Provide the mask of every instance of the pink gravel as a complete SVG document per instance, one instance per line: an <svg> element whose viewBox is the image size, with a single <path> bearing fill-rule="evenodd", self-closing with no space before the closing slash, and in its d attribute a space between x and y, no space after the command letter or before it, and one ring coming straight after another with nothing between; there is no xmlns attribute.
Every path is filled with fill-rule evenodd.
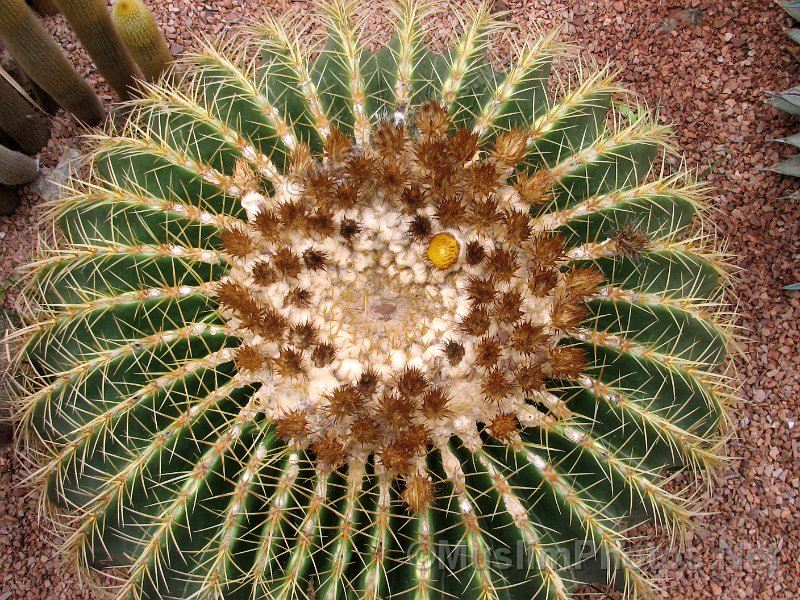
<svg viewBox="0 0 800 600"><path fill-rule="evenodd" d="M783 90L797 83L799 71L793 55L799 50L783 36L791 21L769 0L716 1L712 0L565 0L497 1L496 6L507 11L522 29L561 27L564 39L578 42L600 62L607 60L622 70L622 81L659 110L663 121L673 126L690 168L709 169L720 230L740 270L737 283L744 352L737 365L746 402L734 410L739 436L730 446L731 459L715 488L714 498L682 550L657 554L652 572L663 580L663 598L678 600L707 598L788 599L800 598L800 541L798 515L800 484L800 409L799 341L800 293L781 291L783 285L800 281L800 204L785 198L800 187L800 180L778 176L767 169L791 152L766 140L800 129L800 124L762 102L767 90ZM58 557L55 535L37 520L37 503L19 483L23 473L10 447L0 451L0 600L96 598ZM263 11L308 11L307 2L243 0L219 0L212 2L149 0L175 53L194 47L196 34L218 37L237 25L251 22ZM38 195L28 191L16 216L0 219L0 287L34 252L42 209ZM61 16L45 18L46 24L105 101L112 102L113 94L94 72L89 60ZM65 147L80 148L77 129L62 117L52 124L53 137L41 156L42 166L54 167ZM429 30L439 40L455 25L451 14L446 11L431 20ZM375 27L386 32L383 3L373 3Z"/></svg>

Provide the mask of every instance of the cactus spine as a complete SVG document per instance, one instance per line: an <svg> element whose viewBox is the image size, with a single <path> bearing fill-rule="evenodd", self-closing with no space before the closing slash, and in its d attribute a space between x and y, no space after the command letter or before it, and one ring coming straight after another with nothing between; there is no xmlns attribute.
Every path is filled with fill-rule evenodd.
<svg viewBox="0 0 800 600"><path fill-rule="evenodd" d="M86 570L113 569L120 598L371 599L417 600L439 598L568 600L579 584L615 579L627 597L651 598L653 589L628 532L643 519L678 537L696 510L693 485L719 460L727 424L725 362L730 342L724 265L704 227L704 191L687 172L673 173L669 132L636 106L618 111L620 89L607 69L595 72L550 34L521 44L508 72L494 73L485 53L492 33L507 25L496 21L488 4L462 3L463 35L451 53L433 55L422 42L427 5L402 0L394 6L395 43L374 53L365 48L356 1L322 2L329 40L304 38L302 14L271 19L231 46L205 48L187 60L184 79L149 85L122 132L100 136L87 181L79 181L54 210L62 236L25 274L26 328L18 335L19 433L37 467L43 502L70 510L69 552ZM690 476L686 494L672 485L679 474ZM588 548L605 571L584 562ZM558 85L549 81L553 64L559 69Z"/></svg>
<svg viewBox="0 0 800 600"><path fill-rule="evenodd" d="M105 0L55 0L61 11L94 61L101 73L122 100L130 99L135 89L135 79L141 75L129 52L122 42L112 22Z"/></svg>
<svg viewBox="0 0 800 600"><path fill-rule="evenodd" d="M9 149L4 146L0 146L0 185L13 186L20 185L28 183L37 177L38 173L38 165L37 161L26 155Z"/></svg>
<svg viewBox="0 0 800 600"><path fill-rule="evenodd" d="M117 30L147 80L153 81L159 78L172 60L170 50L151 10L146 6L142 0L117 0L114 4L112 10L112 19Z"/></svg>
<svg viewBox="0 0 800 600"><path fill-rule="evenodd" d="M27 154L33 155L46 145L50 136L50 132L47 120L33 108L5 78L0 77L0 128L13 139L16 144Z"/></svg>
<svg viewBox="0 0 800 600"><path fill-rule="evenodd" d="M57 102L61 106L87 125L95 125L104 117L104 111L99 99L88 84L80 76L65 57L61 50L23 0L0 0L0 40L6 47L22 70Z"/></svg>

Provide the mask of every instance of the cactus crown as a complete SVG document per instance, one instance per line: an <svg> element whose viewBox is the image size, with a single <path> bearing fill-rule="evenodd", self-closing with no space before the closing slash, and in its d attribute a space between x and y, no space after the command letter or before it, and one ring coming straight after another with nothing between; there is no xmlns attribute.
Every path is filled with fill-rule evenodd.
<svg viewBox="0 0 800 600"><path fill-rule="evenodd" d="M725 426L726 379L719 373L731 341L723 305L726 274L702 226L702 189L684 173L668 174L668 132L647 117L626 118L610 107L621 91L606 71L570 75L566 49L551 34L522 44L509 71L493 73L485 54L490 34L502 26L484 5L459 15L465 30L452 51L441 56L425 49L420 23L431 7L407 0L393 7L397 30L393 43L373 54L363 49L354 3L333 0L320 4L330 32L326 45L302 42L296 21L270 19L233 44L196 54L181 81L150 85L125 129L98 137L90 175L54 207L63 238L30 269L26 294L31 325L20 334L20 432L42 484L44 503L73 510L68 545L86 571L115 569L118 597L224 598L568 598L578 584L609 578L630 596L650 596L652 588L625 537L629 527L648 519L679 535L692 513L693 495L669 492L667 470L695 474L716 463ZM555 62L559 84L549 84Z"/></svg>

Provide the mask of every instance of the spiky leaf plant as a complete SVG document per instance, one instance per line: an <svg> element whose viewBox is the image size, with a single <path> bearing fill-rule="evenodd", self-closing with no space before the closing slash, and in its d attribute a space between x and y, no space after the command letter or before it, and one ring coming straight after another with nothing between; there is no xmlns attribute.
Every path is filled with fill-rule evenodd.
<svg viewBox="0 0 800 600"><path fill-rule="evenodd" d="M120 598L569 598L579 583L609 577L630 596L649 597L652 587L630 543L630 527L650 520L677 536L692 513L699 477L673 481L678 474L697 475L717 459L725 424L725 378L720 372L729 341L722 303L725 274L699 223L703 213L702 189L666 167L671 150L665 128L646 118L627 120L608 107L622 92L606 69L592 73L550 35L520 44L510 70L494 73L486 56L490 35L502 27L485 5L459 15L464 31L452 51L442 55L425 49L420 22L431 9L409 0L394 7L395 38L375 54L363 48L363 25L350 2L322 3L328 42L302 37L298 21L269 20L227 48L206 50L191 58L180 83L151 85L124 130L99 137L90 172L55 209L60 239L30 270L26 295L31 323L20 339L20 432L43 488L43 505L69 516L69 548L85 572L110 572Z"/></svg>

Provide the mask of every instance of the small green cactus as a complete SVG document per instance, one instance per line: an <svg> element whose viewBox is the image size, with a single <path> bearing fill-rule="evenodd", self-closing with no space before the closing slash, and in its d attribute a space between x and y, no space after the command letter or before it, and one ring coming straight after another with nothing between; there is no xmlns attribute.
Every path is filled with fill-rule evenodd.
<svg viewBox="0 0 800 600"><path fill-rule="evenodd" d="M142 0L116 0L112 9L112 17L115 27L147 80L153 81L158 79L173 60L168 46L163 34L158 25L153 14Z"/></svg>
<svg viewBox="0 0 800 600"><path fill-rule="evenodd" d="M86 82L79 75L65 57L61 50L23 0L0 0L0 41L9 51L25 74L52 97L61 106L87 125L94 125L100 122L105 114L99 99Z"/></svg>
<svg viewBox="0 0 800 600"><path fill-rule="evenodd" d="M34 180L38 175L39 169L37 161L26 155L16 151L8 149L4 146L0 146L0 185L13 186L25 184Z"/></svg>
<svg viewBox="0 0 800 600"><path fill-rule="evenodd" d="M130 99L135 89L135 81L141 74L124 44L114 26L105 0L55 0L60 10L76 33L81 43L92 58L100 72L122 100Z"/></svg>
<svg viewBox="0 0 800 600"><path fill-rule="evenodd" d="M59 239L24 275L27 327L18 334L18 433L41 487L43 506L69 510L67 549L87 574L106 570L118 584L116 598L371 599L569 599L583 582L611 581L629 597L649 597L654 592L628 532L645 520L678 537L694 515L702 474L720 459L727 422L726 356L731 343L725 267L705 227L704 188L684 172L674 173L669 131L635 106L624 114L615 108L626 96L607 69L593 72L551 34L521 43L509 71L493 73L486 52L491 34L503 27L485 3L457 15L465 30L451 52L438 56L425 48L422 23L432 6L404 0L392 6L395 39L375 54L365 49L355 1L331 0L322 4L329 39L302 37L301 14L268 19L234 44L188 57L183 79L148 85L124 130L99 137L88 175L55 208Z"/></svg>
<svg viewBox="0 0 800 600"><path fill-rule="evenodd" d="M4 77L0 76L0 128L27 154L31 155L36 153L47 144L50 137L50 132L48 122Z"/></svg>

